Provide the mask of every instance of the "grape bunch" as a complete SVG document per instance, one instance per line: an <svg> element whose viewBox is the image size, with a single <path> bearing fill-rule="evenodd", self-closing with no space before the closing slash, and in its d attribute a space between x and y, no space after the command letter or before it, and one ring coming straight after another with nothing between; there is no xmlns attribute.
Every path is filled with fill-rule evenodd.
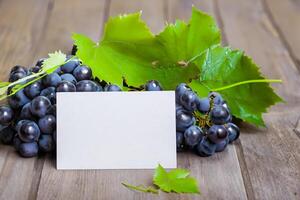
<svg viewBox="0 0 300 200"><path fill-rule="evenodd" d="M232 142L238 138L240 133L239 127L232 122L232 117L228 105L219 93L212 92L205 98L199 98L195 92L185 83L181 83L176 88L176 137L177 151L182 151L186 149L192 149L200 156L205 157L212 156L214 153L224 151L228 144Z"/></svg>
<svg viewBox="0 0 300 200"><path fill-rule="evenodd" d="M67 57L68 62L58 68L55 72L48 75L18 91L15 95L9 97L7 103L9 104L0 107L0 140L5 144L12 144L22 157L34 157L41 153L53 152L56 144L56 92L90 92L113 91L121 91L120 87L112 84L102 83L98 80L93 79L92 72L90 68L82 64L79 60L75 59L69 60L71 56ZM45 59L40 59L34 67L28 69L22 66L16 66L12 68L9 77L9 82L14 82L31 74L39 72L42 68L42 64Z"/></svg>

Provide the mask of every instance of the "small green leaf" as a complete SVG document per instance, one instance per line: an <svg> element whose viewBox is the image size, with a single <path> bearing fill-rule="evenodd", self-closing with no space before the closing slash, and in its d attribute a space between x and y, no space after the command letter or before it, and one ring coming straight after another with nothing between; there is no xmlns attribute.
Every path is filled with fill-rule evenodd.
<svg viewBox="0 0 300 200"><path fill-rule="evenodd" d="M195 178L189 177L189 173L187 170L181 169L174 169L169 172L168 172L160 165L156 168L153 180L154 184L158 186L159 188L165 192L188 193L195 193L199 194L200 193L197 181Z"/></svg>
<svg viewBox="0 0 300 200"><path fill-rule="evenodd" d="M49 74L55 71L59 66L63 65L66 61L66 55L64 54L60 51L56 51L53 53L49 53L49 57L45 60L43 62L42 67L42 71L47 72L45 73Z"/></svg>

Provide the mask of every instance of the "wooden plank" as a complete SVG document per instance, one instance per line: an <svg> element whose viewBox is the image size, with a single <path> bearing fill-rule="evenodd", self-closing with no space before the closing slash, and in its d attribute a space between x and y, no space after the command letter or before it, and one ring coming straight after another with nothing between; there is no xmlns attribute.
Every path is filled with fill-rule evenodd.
<svg viewBox="0 0 300 200"><path fill-rule="evenodd" d="M284 42L286 47L289 51L294 61L300 69L300 36L299 38L300 32L300 2L293 0L263 0L265 7L266 12L267 12L276 28L282 38L283 42Z"/></svg>
<svg viewBox="0 0 300 200"><path fill-rule="evenodd" d="M264 129L259 129L248 125L244 125L242 131L243 133L240 138L242 151L253 190L255 199L299 199L300 185L300 141L293 130L299 118L299 111L300 107L299 100L299 73L288 52L280 40L278 33L264 11L261 1L257 0L250 1L244 0L230 0L226 1L217 1L220 16L223 21L224 29L229 44L234 47L244 49L248 55L252 56L255 61L262 66L262 72L272 78L281 78L284 82L280 85L274 85L279 94L283 96L287 102L287 105L280 104L272 108L269 113L265 117L267 127Z"/></svg>
<svg viewBox="0 0 300 200"><path fill-rule="evenodd" d="M42 1L30 0L26 1L18 0L2 0L0 3L0 42L1 46L0 51L0 80L2 81L7 80L9 71L12 66L19 64L27 66L33 64L34 53L36 48L39 44L43 29L47 21L47 17L51 10L51 5L52 1ZM15 151L13 147L0 145L0 199L31 199L35 197L42 164L44 160L36 158L28 159L21 158Z"/></svg>
<svg viewBox="0 0 300 200"><path fill-rule="evenodd" d="M202 197L205 199L247 199L247 195L245 190L244 183L235 147L234 145L229 145L228 150L224 152L218 154L214 157L210 158L200 158L194 157L190 161L196 163L190 166L192 171L198 173L198 179L200 183L203 193ZM177 19L185 19L187 22L191 14L191 9L193 5L202 10L216 17L216 13L214 13L214 5L212 1L191 1L169 0L168 9L168 20L173 22ZM219 174L216 178L215 174Z"/></svg>

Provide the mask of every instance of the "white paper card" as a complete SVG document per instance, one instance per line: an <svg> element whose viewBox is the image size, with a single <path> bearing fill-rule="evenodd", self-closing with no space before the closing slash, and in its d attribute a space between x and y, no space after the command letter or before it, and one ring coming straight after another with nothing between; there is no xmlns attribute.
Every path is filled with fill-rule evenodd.
<svg viewBox="0 0 300 200"><path fill-rule="evenodd" d="M57 93L57 169L154 169L159 163L166 168L176 168L177 164L176 157L176 127L175 104L175 95L173 91L164 91L160 92L95 92Z"/></svg>

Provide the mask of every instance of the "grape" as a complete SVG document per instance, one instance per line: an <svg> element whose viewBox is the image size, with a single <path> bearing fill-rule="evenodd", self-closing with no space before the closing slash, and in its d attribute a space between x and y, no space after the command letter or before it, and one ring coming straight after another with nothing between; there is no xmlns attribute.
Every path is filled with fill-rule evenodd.
<svg viewBox="0 0 300 200"><path fill-rule="evenodd" d="M15 131L18 133L19 132L22 125L26 122L30 122L30 120L22 120L18 121L15 127Z"/></svg>
<svg viewBox="0 0 300 200"><path fill-rule="evenodd" d="M43 63L46 58L42 58L38 60L36 64L36 66L41 67Z"/></svg>
<svg viewBox="0 0 300 200"><path fill-rule="evenodd" d="M177 150L178 152L183 151L184 147L184 134L181 132L176 132L176 144Z"/></svg>
<svg viewBox="0 0 300 200"><path fill-rule="evenodd" d="M45 117L39 119L38 124L39 127L41 132L45 134L52 134L56 128L56 118L52 115L48 115L44 116Z"/></svg>
<svg viewBox="0 0 300 200"><path fill-rule="evenodd" d="M38 152L38 146L36 142L32 142L30 143L22 143L20 144L18 149L21 156L28 158L31 157L37 156Z"/></svg>
<svg viewBox="0 0 300 200"><path fill-rule="evenodd" d="M28 74L28 71L25 67L17 65L15 66L11 69L10 74L17 73L15 72L20 72L26 75Z"/></svg>
<svg viewBox="0 0 300 200"><path fill-rule="evenodd" d="M222 101L222 103L220 105L224 107L228 110L230 110L228 105L226 101Z"/></svg>
<svg viewBox="0 0 300 200"><path fill-rule="evenodd" d="M48 109L47 114L56 116L56 104L53 105Z"/></svg>
<svg viewBox="0 0 300 200"><path fill-rule="evenodd" d="M184 136L185 142L188 146L192 147L196 145L202 138L204 133L203 132L201 128L197 126L193 125L194 126L191 126L184 132Z"/></svg>
<svg viewBox="0 0 300 200"><path fill-rule="evenodd" d="M231 118L229 111L224 107L220 105L215 105L211 111L210 114L210 118L213 124L217 124L219 125L227 123Z"/></svg>
<svg viewBox="0 0 300 200"><path fill-rule="evenodd" d="M62 81L57 87L57 92L75 92L76 90L76 86L72 83L68 81Z"/></svg>
<svg viewBox="0 0 300 200"><path fill-rule="evenodd" d="M162 88L159 82L154 80L152 80L148 81L145 85L145 90L148 91L161 91L162 89Z"/></svg>
<svg viewBox="0 0 300 200"><path fill-rule="evenodd" d="M24 89L24 92L26 96L32 99L40 94L43 88L41 81L36 81L38 82L35 82L28 86Z"/></svg>
<svg viewBox="0 0 300 200"><path fill-rule="evenodd" d="M23 119L34 120L35 118L32 113L31 110L31 104L30 102L26 104L25 104L22 109L20 113L20 119Z"/></svg>
<svg viewBox="0 0 300 200"><path fill-rule="evenodd" d="M101 91L103 90L101 86L97 85L95 82L88 80L81 80L83 81L79 81L76 85L76 90L79 92L92 92Z"/></svg>
<svg viewBox="0 0 300 200"><path fill-rule="evenodd" d="M43 67L39 66L35 65L37 66L34 66L29 70L33 73L38 73L41 69Z"/></svg>
<svg viewBox="0 0 300 200"><path fill-rule="evenodd" d="M221 142L222 140L226 139L226 138L228 135L228 133L224 125L214 125L210 127L208 131L208 138L211 142L216 143L216 144Z"/></svg>
<svg viewBox="0 0 300 200"><path fill-rule="evenodd" d="M198 99L197 95L192 91L186 90L188 91L183 92L183 93L180 98L180 103L186 110L191 111L195 111L197 107L197 103Z"/></svg>
<svg viewBox="0 0 300 200"><path fill-rule="evenodd" d="M31 110L32 114L36 116L41 118L42 117L46 115L48 110L50 109L51 105L51 104L50 100L46 97L42 96L37 96L39 97L34 98L31 103Z"/></svg>
<svg viewBox="0 0 300 200"><path fill-rule="evenodd" d="M86 66L82 65L81 65L77 67L76 67L73 72L73 74L77 81L86 80L90 80L92 76L92 72L90 68Z"/></svg>
<svg viewBox="0 0 300 200"><path fill-rule="evenodd" d="M228 136L227 138L221 141L220 143L216 144L216 152L221 152L225 150L229 142Z"/></svg>
<svg viewBox="0 0 300 200"><path fill-rule="evenodd" d="M187 84L183 83L179 84L176 88L175 92L176 96L176 102L178 102L179 104L182 94L187 91L191 91L191 89Z"/></svg>
<svg viewBox="0 0 300 200"><path fill-rule="evenodd" d="M9 78L9 82L14 82L27 76L24 72L15 72L11 74Z"/></svg>
<svg viewBox="0 0 300 200"><path fill-rule="evenodd" d="M12 121L14 117L14 111L8 106L1 106L0 109L0 124L3 125L9 125Z"/></svg>
<svg viewBox="0 0 300 200"><path fill-rule="evenodd" d="M41 135L41 136L38 142L40 150L44 152L51 152L54 148L54 143L53 139L51 135Z"/></svg>
<svg viewBox="0 0 300 200"><path fill-rule="evenodd" d="M206 138L203 138L197 145L195 148L196 152L199 156L206 157L211 156L215 153L217 145L211 142Z"/></svg>
<svg viewBox="0 0 300 200"><path fill-rule="evenodd" d="M178 110L177 109L176 116L176 127L177 131L184 131L189 127L195 123L195 119L193 115L190 113L182 109Z"/></svg>
<svg viewBox="0 0 300 200"><path fill-rule="evenodd" d="M73 60L72 60L68 62L61 66L61 70L65 73L72 73L76 67L80 65L80 64L79 60L75 59Z"/></svg>
<svg viewBox="0 0 300 200"><path fill-rule="evenodd" d="M63 74L61 75L62 81L68 81L74 84L78 83L77 82L76 78L71 74L69 73L65 73L67 74Z"/></svg>
<svg viewBox="0 0 300 200"><path fill-rule="evenodd" d="M219 93L215 92L211 92L209 95L209 99L213 97L213 100L215 105L219 105L223 102L223 98L222 97Z"/></svg>
<svg viewBox="0 0 300 200"><path fill-rule="evenodd" d="M48 98L51 102L53 104L57 103L56 102L56 91L55 87L48 87L41 91L40 96L44 96Z"/></svg>
<svg viewBox="0 0 300 200"><path fill-rule="evenodd" d="M0 131L0 140L5 144L11 144L13 140L15 134L15 130L11 127L13 126L8 126L4 128Z"/></svg>
<svg viewBox="0 0 300 200"><path fill-rule="evenodd" d="M56 130L54 131L52 137L53 135L53 140L56 144L57 138L57 131Z"/></svg>
<svg viewBox="0 0 300 200"><path fill-rule="evenodd" d="M16 150L18 151L19 149L19 147L22 142L18 136L19 135L15 135L13 139L13 144Z"/></svg>
<svg viewBox="0 0 300 200"><path fill-rule="evenodd" d="M226 128L228 132L228 136L229 140L230 143L236 140L236 138L237 140L240 134L240 130L239 127L232 123L229 123L225 125Z"/></svg>
<svg viewBox="0 0 300 200"><path fill-rule="evenodd" d="M40 135L40 130L38 126L35 122L31 121L27 121L23 123L19 129L18 134L19 138L24 142L30 142L37 141Z"/></svg>
<svg viewBox="0 0 300 200"><path fill-rule="evenodd" d="M104 91L122 91L120 87L116 85L112 84L109 84L105 86Z"/></svg>
<svg viewBox="0 0 300 200"><path fill-rule="evenodd" d="M207 98L201 98L203 99L199 99L197 103L197 110L202 113L207 113L209 111L210 105L210 100Z"/></svg>
<svg viewBox="0 0 300 200"><path fill-rule="evenodd" d="M55 73L52 73L43 78L42 81L43 85L47 87L57 87L58 85L62 80L58 73L54 72Z"/></svg>
<svg viewBox="0 0 300 200"><path fill-rule="evenodd" d="M15 95L14 95L8 98L8 102L11 108L12 107L13 109L17 109L21 107L27 103L31 101L30 100L26 95L25 96L24 89L19 90Z"/></svg>

